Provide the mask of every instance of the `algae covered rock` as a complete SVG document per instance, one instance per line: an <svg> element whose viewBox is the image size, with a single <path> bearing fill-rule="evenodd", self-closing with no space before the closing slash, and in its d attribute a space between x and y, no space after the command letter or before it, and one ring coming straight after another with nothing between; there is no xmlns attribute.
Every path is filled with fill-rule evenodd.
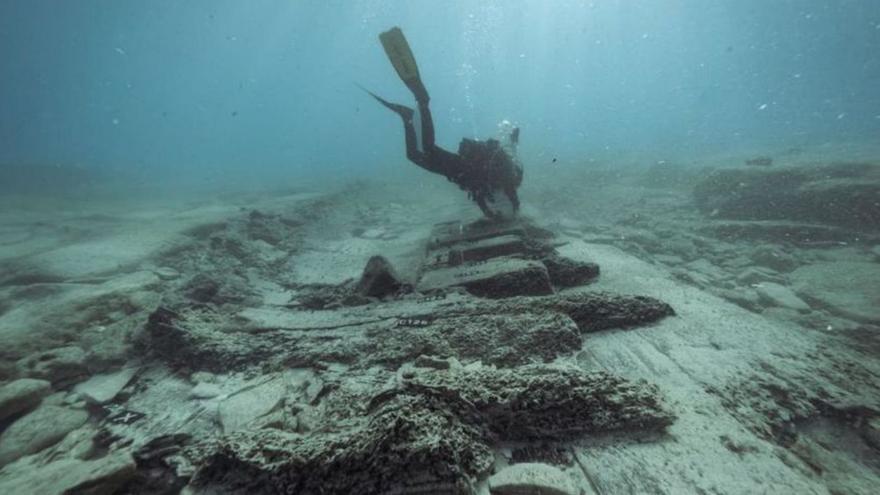
<svg viewBox="0 0 880 495"><path fill-rule="evenodd" d="M462 421L451 411L446 410L436 401L423 402L421 397L402 396L364 420L358 428L340 432L321 432L311 436L275 430L245 431L230 435L202 448L208 453L194 479L196 486L210 487L222 493L385 493L389 491L410 489L435 490L445 493L465 493L471 475L488 471L494 459L489 447L480 441L481 433L479 429Z"/></svg>
<svg viewBox="0 0 880 495"><path fill-rule="evenodd" d="M632 382L604 373L588 373L579 369L534 365L504 371L486 367L412 371L362 405L352 400L364 393L340 388L327 398L336 408L348 405L350 413L330 415L309 435L277 430L241 431L188 449L185 454L198 469L193 482L198 486L231 493L245 490L249 493L469 493L473 482L488 475L494 460L492 446L501 441L567 439L583 434L624 430L663 430L674 418L663 406L654 387L642 382Z"/></svg>
<svg viewBox="0 0 880 495"><path fill-rule="evenodd" d="M556 255L551 255L541 260L547 269L551 281L554 286L562 288L572 287L585 284L591 281L599 276L599 266L594 263L582 262Z"/></svg>
<svg viewBox="0 0 880 495"><path fill-rule="evenodd" d="M644 382L632 382L607 373L585 372L577 368L532 365L500 370L488 367L458 370L454 372L419 373L402 384L400 388L385 393L414 393L420 395L441 397L457 406L465 405L468 412L477 412L481 426L495 437L504 441L562 439L584 434L630 429L662 430L672 422L673 416L664 408L656 388ZM380 394L373 400L372 407L384 395Z"/></svg>
<svg viewBox="0 0 880 495"><path fill-rule="evenodd" d="M649 324L675 314L673 308L660 300L646 296L621 295L602 292L570 294L532 300L527 303L533 310L540 309L559 312L568 316L576 323L581 332L593 332L613 328L626 328ZM500 308L508 308L517 303L517 300L509 300L500 304Z"/></svg>
<svg viewBox="0 0 880 495"><path fill-rule="evenodd" d="M257 332L225 332L211 327L213 315L194 310L175 311L166 307L158 307L150 316L143 335L142 347L175 367L222 372L256 365L268 366L274 363L308 363L318 360L341 362L358 362L365 356L364 362L395 367L422 354L470 360L480 359L501 366L517 365L537 361L542 363L580 348L579 333L646 325L675 314L670 306L655 298L594 292L540 297L517 297L501 300L475 300L459 306L438 308L431 314L405 319L387 320L366 325L364 334L346 339L325 340L317 331L308 337L287 331L262 328ZM417 325L409 326L408 321L418 321Z"/></svg>
<svg viewBox="0 0 880 495"><path fill-rule="evenodd" d="M356 292L362 296L380 298L395 294L401 289L402 283L399 278L390 262L384 256L373 256L369 260L365 267L360 279L356 287Z"/></svg>
<svg viewBox="0 0 880 495"><path fill-rule="evenodd" d="M397 366L424 354L455 357L466 362L480 360L486 363L509 367L534 362L548 362L559 356L575 352L581 348L580 332L571 318L561 314L552 312L540 313L524 313L513 317L502 314L489 314L454 316L437 319L424 327L377 327L368 331L366 335L372 344L365 353L368 362Z"/></svg>

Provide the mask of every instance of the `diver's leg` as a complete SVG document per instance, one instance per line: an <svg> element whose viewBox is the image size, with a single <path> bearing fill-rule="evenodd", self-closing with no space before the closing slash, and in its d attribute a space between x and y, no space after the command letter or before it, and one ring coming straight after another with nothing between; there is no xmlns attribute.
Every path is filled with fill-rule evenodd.
<svg viewBox="0 0 880 495"><path fill-rule="evenodd" d="M413 123L414 113L413 109L404 105L392 103L365 89L364 90L372 96L384 106L398 114L402 119L404 126L407 158L414 163L426 169L427 160L424 153L419 150L415 128Z"/></svg>
<svg viewBox="0 0 880 495"><path fill-rule="evenodd" d="M418 105L421 124L422 138L422 150L429 154L433 153L435 146L435 137L434 126L430 109L428 103L427 96L424 101L420 100Z"/></svg>
<svg viewBox="0 0 880 495"><path fill-rule="evenodd" d="M384 106L398 114L406 123L407 119L411 123L415 112L413 109L404 105L392 103L384 99L364 88L361 88Z"/></svg>
<svg viewBox="0 0 880 495"><path fill-rule="evenodd" d="M408 118L402 116L404 125L407 158L414 163L424 168L428 169L426 156L418 148L418 142L412 116L411 114Z"/></svg>

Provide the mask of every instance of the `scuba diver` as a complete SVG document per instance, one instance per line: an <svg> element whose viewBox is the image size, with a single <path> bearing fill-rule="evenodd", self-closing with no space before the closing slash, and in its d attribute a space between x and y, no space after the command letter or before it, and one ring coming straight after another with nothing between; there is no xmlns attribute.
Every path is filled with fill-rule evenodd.
<svg viewBox="0 0 880 495"><path fill-rule="evenodd" d="M414 56L401 30L396 27L380 35L380 40L386 53L400 78L413 94L417 102L421 126L421 147L420 149L413 120L415 112L412 108L390 102L365 89L372 96L383 105L396 113L403 119L407 159L428 171L442 175L468 193L469 198L476 202L486 217L499 221L503 216L501 209L491 207L496 205L496 195L501 191L509 200L514 214L518 211L520 202L516 192L523 179L523 168L515 158L515 150L519 140L519 129L504 121L508 127L507 142L503 145L496 139L481 141L464 138L459 145L458 154L441 148L435 144L434 128L429 105L429 95L420 77Z"/></svg>

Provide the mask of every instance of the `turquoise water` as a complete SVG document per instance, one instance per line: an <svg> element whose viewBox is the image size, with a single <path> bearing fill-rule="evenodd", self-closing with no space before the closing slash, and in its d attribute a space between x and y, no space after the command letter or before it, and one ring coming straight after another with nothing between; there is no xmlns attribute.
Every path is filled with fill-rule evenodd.
<svg viewBox="0 0 880 495"><path fill-rule="evenodd" d="M144 180L174 177L174 181L215 182L321 176L370 176L387 164L403 161L400 122L356 89L356 82L392 100L412 105L412 98L393 73L376 36L392 26L402 26L415 52L435 113L438 144L454 150L460 138L492 136L499 121L506 118L523 126L523 157L531 168L549 164L554 157L563 165L637 149L664 159L769 146L788 148L819 142L872 139L880 132L880 60L880 5L873 0L725 1L718 0L576 1L417 1L173 1L93 0L81 2L43 0L35 2L9 1L0 4L0 58L4 72L0 100L0 163L95 168Z"/></svg>

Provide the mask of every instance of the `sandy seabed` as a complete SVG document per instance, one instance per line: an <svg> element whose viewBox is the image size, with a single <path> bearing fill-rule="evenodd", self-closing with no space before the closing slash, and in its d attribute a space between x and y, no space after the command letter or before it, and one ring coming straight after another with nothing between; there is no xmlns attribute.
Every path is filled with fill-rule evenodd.
<svg viewBox="0 0 880 495"><path fill-rule="evenodd" d="M404 283L417 289L435 223L476 220L479 212L450 185L362 182L330 190L214 195L173 199L44 201L7 198L0 219L0 486L3 493L269 493L292 485L314 492L324 476L336 491L380 492L398 486L400 494L430 488L439 493L509 493L518 485L542 493L875 493L880 480L880 305L878 233L867 228L798 222L741 222L700 211L694 203L693 187L709 173L698 167L649 167L622 174L609 169L538 171L527 175L522 216L554 235L549 243L565 259L598 264L602 274L592 283L505 302L477 298L462 290L352 301L344 298L372 255L384 255ZM542 296L583 301L606 295L647 296L672 308L674 316L587 331L590 322L534 302ZM556 375L582 394L588 407L551 390ZM442 455L443 470L394 462L394 448L426 465ZM834 162L832 150L790 158L791 164ZM529 420L549 423L539 431L519 428L512 411L527 411ZM433 479L377 481L378 472L391 478L406 473ZM312 470L311 475L281 477L279 468ZM442 430L431 429L433 413L446 422ZM408 435L388 425L409 425ZM386 462L385 472L370 457Z"/></svg>

